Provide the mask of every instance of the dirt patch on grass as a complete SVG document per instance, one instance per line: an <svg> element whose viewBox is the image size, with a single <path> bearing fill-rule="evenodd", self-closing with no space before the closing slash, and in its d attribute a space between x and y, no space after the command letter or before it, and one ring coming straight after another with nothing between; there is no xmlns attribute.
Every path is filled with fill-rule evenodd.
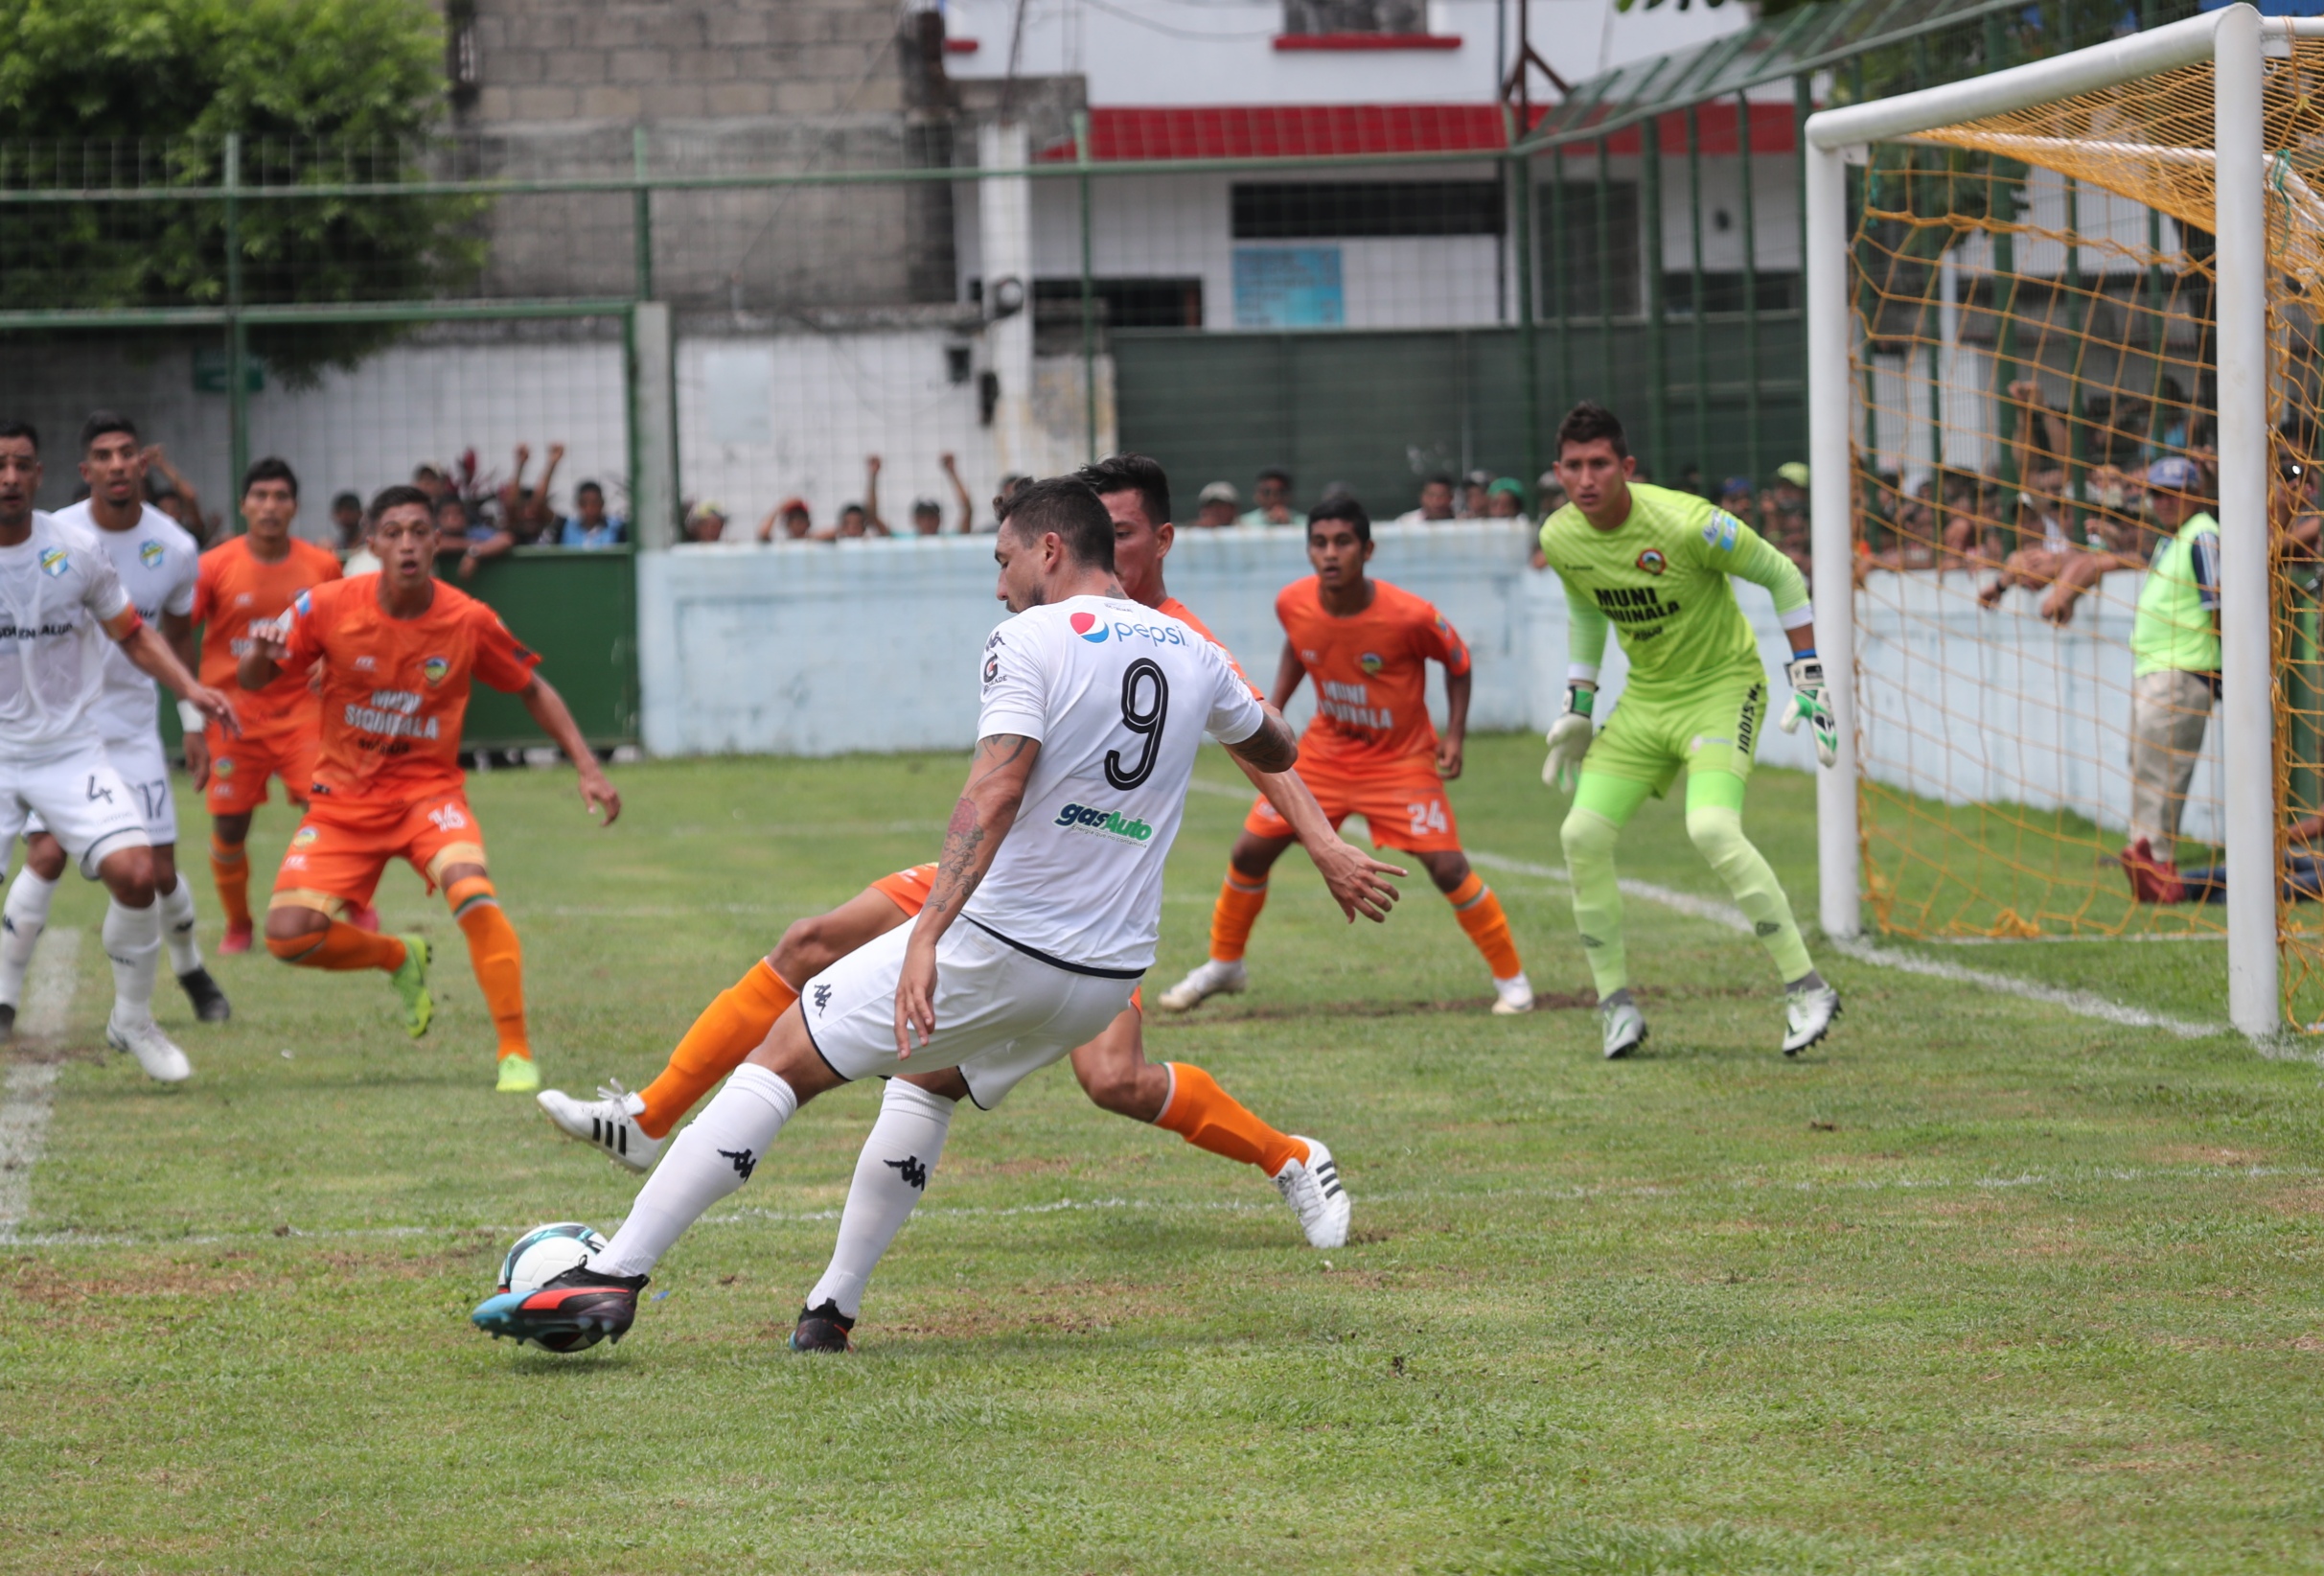
<svg viewBox="0 0 2324 1576"><path fill-rule="evenodd" d="M2272 1191L2261 1199L2264 1206L2280 1214L2297 1218L2311 1218L2324 1216L2324 1185L2307 1185Z"/></svg>
<svg viewBox="0 0 2324 1576"><path fill-rule="evenodd" d="M65 1309L95 1300L155 1297L191 1298L212 1300L247 1293L263 1286L281 1285L289 1278L282 1274L264 1275L248 1270L162 1263L133 1274L69 1275L38 1260L20 1260L7 1268L5 1284L12 1293L44 1308Z"/></svg>
<svg viewBox="0 0 2324 1576"><path fill-rule="evenodd" d="M2167 1165L2203 1165L2228 1167L2243 1167L2267 1163L2272 1158L2267 1151L2182 1144L2156 1147L2144 1151L2143 1157L2149 1164Z"/></svg>

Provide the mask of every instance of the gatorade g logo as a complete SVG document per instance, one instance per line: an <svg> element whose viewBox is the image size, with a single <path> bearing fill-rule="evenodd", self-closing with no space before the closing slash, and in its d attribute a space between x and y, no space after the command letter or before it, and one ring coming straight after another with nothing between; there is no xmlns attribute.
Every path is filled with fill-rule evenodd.
<svg viewBox="0 0 2324 1576"><path fill-rule="evenodd" d="M1135 846L1143 846L1153 836L1153 828L1141 821L1118 813L1070 802L1059 811L1053 823L1059 827L1080 830Z"/></svg>
<svg viewBox="0 0 2324 1576"><path fill-rule="evenodd" d="M1667 566L1665 556L1657 549L1649 547L1641 552L1636 561L1636 567L1640 569L1652 574L1659 575L1665 572Z"/></svg>

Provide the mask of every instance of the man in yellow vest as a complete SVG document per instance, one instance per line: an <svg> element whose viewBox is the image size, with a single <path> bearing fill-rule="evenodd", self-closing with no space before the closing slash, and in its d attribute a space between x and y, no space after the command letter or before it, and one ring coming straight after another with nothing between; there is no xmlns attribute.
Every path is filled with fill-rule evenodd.
<svg viewBox="0 0 2324 1576"><path fill-rule="evenodd" d="M2136 901L2165 903L2183 901L2185 895L2175 864L2176 839L2185 800L2220 682L2219 521L2203 508L2201 472L2188 457L2169 456L2151 463L2146 476L2150 513L2164 534L2155 546L2137 603L2131 638L2134 671L2129 738L2131 791L2128 842L2121 856Z"/></svg>

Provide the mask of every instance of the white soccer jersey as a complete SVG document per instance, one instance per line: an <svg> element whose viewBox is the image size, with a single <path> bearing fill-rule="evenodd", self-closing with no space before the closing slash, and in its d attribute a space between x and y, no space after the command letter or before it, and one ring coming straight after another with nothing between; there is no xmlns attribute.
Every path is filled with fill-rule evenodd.
<svg viewBox="0 0 2324 1576"><path fill-rule="evenodd" d="M1250 738L1264 724L1264 708L1220 649L1181 620L1126 600L1083 596L1022 613L998 626L984 647L979 737L1019 734L1041 744L1017 820L962 915L1023 949L1070 968L1134 977L1152 965L1158 941L1163 865L1181 821L1197 750L1206 730L1231 745Z"/></svg>
<svg viewBox="0 0 2324 1576"><path fill-rule="evenodd" d="M94 711L111 641L101 626L131 605L113 564L89 532L35 510L28 539L15 546L0 546L0 752L18 761L40 760L102 743Z"/></svg>
<svg viewBox="0 0 2324 1576"><path fill-rule="evenodd" d="M158 627L162 614L188 615L194 605L199 550L195 539L173 519L150 504L145 504L138 525L122 533L102 528L93 518L87 499L58 512L57 521L87 529L114 565L123 586L144 620ZM139 740L157 734L156 681L137 668L117 644L108 641L96 717L100 732L109 744Z"/></svg>

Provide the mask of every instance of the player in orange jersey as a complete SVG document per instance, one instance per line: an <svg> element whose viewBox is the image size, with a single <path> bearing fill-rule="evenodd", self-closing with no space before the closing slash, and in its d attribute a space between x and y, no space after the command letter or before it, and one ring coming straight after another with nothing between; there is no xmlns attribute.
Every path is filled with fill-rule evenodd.
<svg viewBox="0 0 2324 1576"><path fill-rule="evenodd" d="M320 721L319 700L303 676L285 674L262 691L243 694L237 707L243 733L230 740L218 727L188 738L188 764L196 788L204 790L213 820L211 867L225 923L219 953L246 953L253 940L245 845L254 809L268 801L268 778L279 776L289 803L304 810L313 772ZM279 620L298 593L342 575L334 554L290 534L299 500L297 477L284 460L268 456L251 464L243 484L242 510L248 530L201 554L192 616L202 628L200 673L204 684L232 689L241 658L254 648L255 627Z"/></svg>
<svg viewBox="0 0 2324 1576"><path fill-rule="evenodd" d="M492 609L431 575L437 536L428 497L414 486L391 486L373 499L369 543L382 568L300 591L281 626L262 630L238 667L242 688L261 692L282 676L320 670L322 723L310 803L278 874L265 926L267 949L285 962L330 970L375 968L391 975L403 1004L406 1030L424 1034L433 1011L426 982L428 944L420 937L390 938L358 930L341 915L368 902L389 859L403 858L443 892L467 939L475 975L498 1036L498 1090L530 1094L541 1087L525 1027L519 942L496 900L457 758L472 678L518 697L533 719L575 762L583 803L610 825L621 805L561 698L536 671L539 659L517 641Z"/></svg>
<svg viewBox="0 0 2324 1576"><path fill-rule="evenodd" d="M541 1101L561 1129L641 1170L652 1166L663 1137L703 1093L758 1047L801 985L830 962L919 914L935 866L898 871L829 913L793 924L778 947L699 1016L661 1075L638 1094L609 1088L593 1102L545 1091ZM1262 1169L1298 1214L1312 1243L1329 1247L1344 1241L1351 1207L1324 1145L1276 1130L1235 1101L1198 1066L1146 1060L1139 1005L1071 1055L1077 1079L1099 1107L1178 1132L1195 1146ZM1160 466L1142 456L1122 454L1080 473L1100 496L1116 523L1116 571L1129 596L1209 633L1164 587L1162 565L1174 538L1166 479ZM833 1315L852 1325L863 1280L918 1196L938 1155L923 1135L911 1152L919 1184L896 1190L904 1171L886 1168L884 1125L876 1125L857 1173L841 1233L841 1258L861 1257L861 1267L833 1266L848 1286L809 1302L835 1301ZM1381 920L1398 894L1381 876L1405 873L1350 846L1333 832L1321 806L1294 773L1254 775L1253 781L1286 809L1346 914ZM883 1116L922 1126L971 1092L958 1073L893 1079Z"/></svg>
<svg viewBox="0 0 2324 1576"><path fill-rule="evenodd" d="M1336 827L1351 813L1366 817L1373 844L1405 849L1421 862L1491 969L1500 1015L1530 1011L1534 1000L1499 901L1468 866L1442 784L1461 776L1471 679L1470 653L1431 603L1365 573L1373 550L1369 517L1355 500L1338 498L1320 506L1309 518L1307 547L1316 573L1282 590L1276 610L1287 636L1272 698L1280 709L1309 675L1318 684L1318 709L1302 737L1299 769ZM1266 898L1270 868L1293 842L1293 830L1269 802L1255 803L1231 854L1231 867L1214 910L1209 959L1158 999L1164 1010L1186 1011L1214 994L1246 989L1245 946ZM1434 731L1425 698L1426 662L1444 666L1449 717L1443 737Z"/></svg>

